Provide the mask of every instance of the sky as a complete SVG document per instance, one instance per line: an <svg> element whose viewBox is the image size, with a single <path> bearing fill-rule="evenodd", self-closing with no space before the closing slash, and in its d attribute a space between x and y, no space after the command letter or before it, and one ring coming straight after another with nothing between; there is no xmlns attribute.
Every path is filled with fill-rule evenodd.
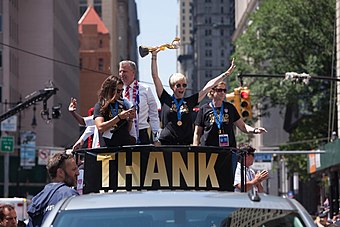
<svg viewBox="0 0 340 227"><path fill-rule="evenodd" d="M140 25L140 33L137 39L137 45L150 46L157 46L168 43L171 43L176 36L176 29L178 17L178 5L177 0L168 0L164 1L160 0L136 0L137 8L137 13ZM170 50L168 49L159 53L158 54L158 69L161 80L166 90L169 92L168 83L168 79L171 74L176 72L176 50ZM139 69L140 81L148 83L153 91L157 101L158 101L152 80L151 73L151 53L143 58L139 57L138 65Z"/></svg>

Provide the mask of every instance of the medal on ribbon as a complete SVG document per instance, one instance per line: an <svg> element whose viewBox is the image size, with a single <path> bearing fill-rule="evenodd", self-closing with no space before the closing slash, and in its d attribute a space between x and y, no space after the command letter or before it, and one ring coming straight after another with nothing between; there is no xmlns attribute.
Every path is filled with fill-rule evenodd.
<svg viewBox="0 0 340 227"><path fill-rule="evenodd" d="M183 103L184 98L182 98L178 103L177 99L173 96L175 95L172 96L174 102L176 106L177 114L177 125L180 126L182 125L181 116L180 108Z"/></svg>

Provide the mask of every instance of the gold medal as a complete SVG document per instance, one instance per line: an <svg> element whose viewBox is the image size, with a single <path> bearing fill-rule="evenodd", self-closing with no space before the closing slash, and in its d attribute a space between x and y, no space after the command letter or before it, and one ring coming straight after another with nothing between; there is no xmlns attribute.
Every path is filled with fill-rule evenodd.
<svg viewBox="0 0 340 227"><path fill-rule="evenodd" d="M182 121L177 121L177 125L180 126L182 125Z"/></svg>

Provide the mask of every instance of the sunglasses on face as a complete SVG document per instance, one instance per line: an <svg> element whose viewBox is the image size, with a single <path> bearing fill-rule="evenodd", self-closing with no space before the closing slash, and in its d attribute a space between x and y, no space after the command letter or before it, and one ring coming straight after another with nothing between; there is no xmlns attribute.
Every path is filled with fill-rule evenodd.
<svg viewBox="0 0 340 227"><path fill-rule="evenodd" d="M222 92L226 93L227 91L227 89L214 89L215 92Z"/></svg>
<svg viewBox="0 0 340 227"><path fill-rule="evenodd" d="M187 84L183 83L185 84L176 84L175 87L178 88L182 87L185 88L187 87Z"/></svg>

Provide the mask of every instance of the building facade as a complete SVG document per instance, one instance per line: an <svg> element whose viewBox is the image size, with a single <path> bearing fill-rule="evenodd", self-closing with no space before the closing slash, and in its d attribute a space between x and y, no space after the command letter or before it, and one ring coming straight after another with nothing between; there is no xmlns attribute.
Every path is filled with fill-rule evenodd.
<svg viewBox="0 0 340 227"><path fill-rule="evenodd" d="M23 1L15 0L9 1L0 1L1 30L0 39L2 44L0 48L1 56L0 80L1 112L3 114L41 93L47 87L58 88L57 92L46 100L41 100L34 103L29 103L16 114L16 126L14 131L2 131L2 136L14 136L14 152L9 154L1 153L0 157L1 167L5 166L3 176L0 177L2 187L0 193L6 196L22 195L33 191L17 192L23 190L28 184L37 190L41 189L41 181L46 181L45 171L39 175L33 170L41 168L36 162L36 151L43 149L53 150L64 149L71 146L77 138L79 130L75 121L67 112L68 105L70 98L79 96L79 59L78 22L79 4L78 0L64 0L60 1L44 0ZM28 150L22 144L28 141L21 135L29 135L35 139L31 141L33 146L33 156L30 163L18 161L21 156L21 160L28 158L23 156ZM30 168L34 171L26 171L25 168ZM16 177L8 177L9 173Z"/></svg>
<svg viewBox="0 0 340 227"><path fill-rule="evenodd" d="M79 80L80 88L80 111L78 110L82 116L88 115L88 109L93 108L98 99L98 92L103 82L111 73L110 67L111 63L110 35L108 30L91 4L78 22L79 26L80 56L80 82Z"/></svg>

